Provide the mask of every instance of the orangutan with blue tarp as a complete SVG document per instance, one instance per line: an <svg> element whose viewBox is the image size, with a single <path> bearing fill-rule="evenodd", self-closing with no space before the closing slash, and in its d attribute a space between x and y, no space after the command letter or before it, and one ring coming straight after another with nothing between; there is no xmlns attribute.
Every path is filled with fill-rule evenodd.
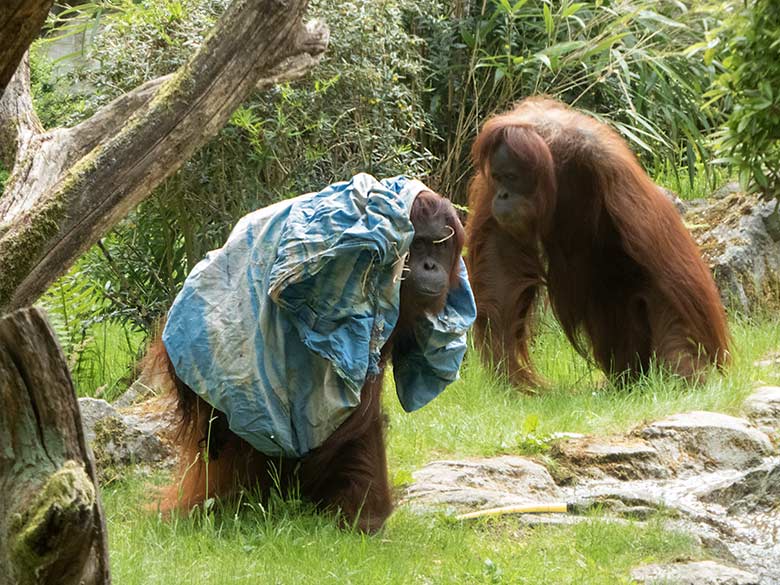
<svg viewBox="0 0 780 585"><path fill-rule="evenodd" d="M464 231L451 204L419 182L401 177L379 181L363 173L347 181L257 211L240 219L223 248L210 252L191 272L170 311L161 341L150 352L150 362L166 373L161 382L177 389L181 422L181 478L168 489L160 505L165 511L190 508L208 497L229 494L244 486L294 488L319 506L340 511L342 522L370 533L380 528L392 509L387 471L380 400L384 367L391 360L398 398L407 412L423 407L456 378L466 347L466 332L477 314L461 255Z"/></svg>

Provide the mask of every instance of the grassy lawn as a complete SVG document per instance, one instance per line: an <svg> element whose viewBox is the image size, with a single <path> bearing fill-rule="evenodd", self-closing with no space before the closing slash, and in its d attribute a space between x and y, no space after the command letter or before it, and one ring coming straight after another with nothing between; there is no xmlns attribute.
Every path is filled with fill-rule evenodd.
<svg viewBox="0 0 780 585"><path fill-rule="evenodd" d="M392 516L382 534L372 537L338 530L329 518L313 514L295 502L273 503L266 507L245 501L237 515L235 505L210 515L169 523L139 512L147 492L140 480L132 480L104 489L114 582L120 585L139 585L183 583L234 584L264 583L307 584L453 583L602 584L628 583L628 569L649 559L664 560L699 554L690 538L663 530L659 519L643 526L611 524L595 517L579 525L565 528L545 527L525 528L515 519L465 525L441 516L421 516L402 510Z"/></svg>
<svg viewBox="0 0 780 585"><path fill-rule="evenodd" d="M629 388L612 386L573 350L558 328L550 323L542 323L532 354L540 370L550 382L550 387L536 395L520 393L496 379L481 365L475 352L470 352L461 372L462 379L451 386L426 408L411 414L404 413L391 391L385 393L385 402L391 421L389 433L391 470L402 480L408 472L433 459L441 457L490 455L500 453L533 453L538 451L538 442L555 432L572 432L603 435L625 431L637 425L675 413L696 410L711 410L739 415L741 403L760 381L771 383L771 372L753 364L770 352L780 350L780 320L775 316L754 319L743 317L729 320L733 342L733 363L723 375L713 374L699 386L688 385L657 370Z"/></svg>
<svg viewBox="0 0 780 585"><path fill-rule="evenodd" d="M149 479L129 477L105 486L103 494L108 516L113 572L117 585L171 583L237 584L248 583L453 583L604 584L627 583L629 568L647 562L700 556L702 552L685 536L664 531L660 517L645 524L617 525L597 516L578 526L526 528L513 518L464 525L441 515L421 516L402 509L394 513L382 534L372 537L337 530L330 518L316 515L297 502L272 502L265 507L246 499L217 512L168 523L141 509L150 496ZM675 412L702 409L738 414L741 402L760 381L778 383L770 371L753 364L756 360L780 348L780 325L775 317L731 319L735 362L724 375L715 375L698 387L686 386L656 371L632 388L613 388L572 351L555 325L543 324L533 353L540 369L550 381L550 389L537 395L523 395L493 378L470 352L460 380L422 411L406 415L401 409L390 386L384 396L389 419L389 462L394 483L399 486L410 481L413 470L436 458L490 455L500 453L540 454L550 433L565 431L599 434L616 433Z"/></svg>

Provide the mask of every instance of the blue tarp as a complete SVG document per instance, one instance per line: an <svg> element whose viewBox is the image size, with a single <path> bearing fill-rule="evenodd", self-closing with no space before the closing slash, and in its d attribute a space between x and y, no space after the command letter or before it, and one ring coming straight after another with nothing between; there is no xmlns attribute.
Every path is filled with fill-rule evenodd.
<svg viewBox="0 0 780 585"><path fill-rule="evenodd" d="M427 187L419 181L398 177L380 181L364 173L349 180L251 213L239 221L222 248L212 251L192 270L169 313L162 338L178 376L203 399L227 415L231 430L262 452L274 456L300 457L323 443L359 403L361 389L367 376L377 374L381 349L398 320L401 270L415 231L408 215L415 197ZM417 410L434 398L456 377L466 348L466 332L476 317L475 303L461 259L460 285L450 292L445 309L438 315L421 319L414 332L419 348L394 361L393 370L398 397L405 411Z"/></svg>

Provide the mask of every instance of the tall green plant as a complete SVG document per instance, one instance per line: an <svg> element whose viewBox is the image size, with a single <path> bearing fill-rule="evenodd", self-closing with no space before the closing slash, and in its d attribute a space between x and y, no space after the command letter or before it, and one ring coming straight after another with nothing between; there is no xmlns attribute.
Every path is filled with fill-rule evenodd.
<svg viewBox="0 0 780 585"><path fill-rule="evenodd" d="M540 0L485 0L472 4L472 10L459 19L420 17L431 38L433 95L431 105L438 127L446 129L444 147L431 149L442 158L439 177L446 190L463 193L468 170L468 149L481 122L491 113L508 108L515 101L533 94L548 94L610 121L635 147L648 164L671 162L676 169L682 163L693 169L695 159L708 159L707 144L703 136L711 126L710 116L699 107L701 96L709 86L713 73L712 65L687 58L683 50L703 38L710 16L707 12L690 11L683 2L654 2L642 0L559 2Z"/></svg>
<svg viewBox="0 0 780 585"><path fill-rule="evenodd" d="M722 160L737 169L743 189L762 194L767 199L776 198L780 206L780 4L774 0L731 0L714 4L712 8L725 16L721 27L714 30L709 36L705 58L711 60L721 56L724 70L717 78L715 85L708 95L715 107L731 108L727 120L715 137L715 146Z"/></svg>

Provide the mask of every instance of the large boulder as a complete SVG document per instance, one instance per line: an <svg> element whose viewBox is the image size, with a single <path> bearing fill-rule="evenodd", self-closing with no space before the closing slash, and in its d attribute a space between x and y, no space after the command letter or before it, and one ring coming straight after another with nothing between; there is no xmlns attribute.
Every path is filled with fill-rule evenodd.
<svg viewBox="0 0 780 585"><path fill-rule="evenodd" d="M626 516L636 522L662 511L669 530L687 532L707 554L715 556L729 565L704 562L646 566L632 572L634 582L664 584L775 585L780 583L780 547L776 546L780 528L780 458L769 436L751 424L757 422L775 437L780 426L776 416L779 396L775 387L758 389L744 405L751 420L710 412L693 412L674 415L643 426L629 435L600 438L563 433L556 437L548 453L558 484L540 464L526 458L510 456L431 463L414 474L414 483L407 487L402 504L421 512L444 509L470 512L494 507L561 502L573 503L569 514L520 515L523 525L575 523L592 517L582 513L594 508L606 514L605 521L624 522Z"/></svg>
<svg viewBox="0 0 780 585"><path fill-rule="evenodd" d="M743 194L735 185L729 185L718 198L691 201L684 216L684 221L691 231L701 250L704 258L711 268L725 305L742 310L750 310L761 306L780 307L780 216L776 210L776 203L771 201L761 201L756 196Z"/></svg>
<svg viewBox="0 0 780 585"><path fill-rule="evenodd" d="M770 439L767 435L753 426L746 420L719 413L702 411L696 411L669 416L662 420L654 422L643 429L638 433L644 440L648 441L670 466L678 472L699 472L705 469L746 469L760 464L764 458L772 453L774 449Z"/></svg>
<svg viewBox="0 0 780 585"><path fill-rule="evenodd" d="M418 508L448 507L474 509L538 503L546 503L559 500L562 494L545 467L527 458L516 456L501 456L486 459L455 461L437 461L429 464L414 473L414 482L406 491L404 501Z"/></svg>
<svg viewBox="0 0 780 585"><path fill-rule="evenodd" d="M594 478L610 477L622 480L669 477L670 473L654 447L644 440L633 437L609 437L605 438L583 437L557 441L552 450L552 455L576 475Z"/></svg>
<svg viewBox="0 0 780 585"><path fill-rule="evenodd" d="M750 396L746 400L743 407L748 417L763 430L767 432L775 432L780 430L780 386L764 386L759 388Z"/></svg>
<svg viewBox="0 0 780 585"><path fill-rule="evenodd" d="M169 455L169 450L160 435L164 431L165 424L153 418L142 417L135 414L124 414L104 400L91 398L80 398L79 403L86 439L94 454L98 470L103 470L112 466L140 463L156 463L165 460Z"/></svg>

